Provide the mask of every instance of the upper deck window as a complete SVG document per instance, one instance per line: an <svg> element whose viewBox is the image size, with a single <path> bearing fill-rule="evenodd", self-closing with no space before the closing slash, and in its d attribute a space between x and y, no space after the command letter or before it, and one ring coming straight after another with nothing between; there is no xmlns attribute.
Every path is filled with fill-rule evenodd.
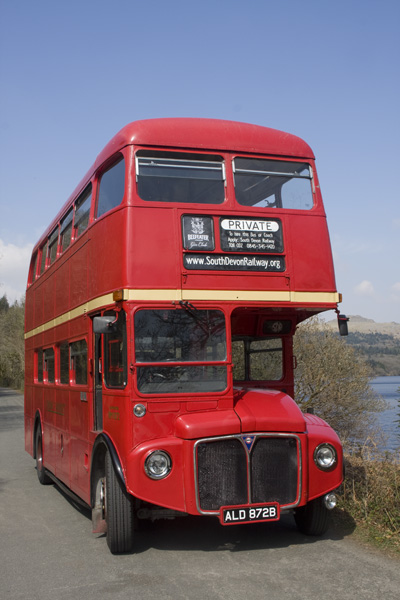
<svg viewBox="0 0 400 600"><path fill-rule="evenodd" d="M236 158L233 163L236 199L240 205L261 208L279 208L303 210L310 210L313 206L312 181L312 170L309 164L304 163L248 158Z"/></svg>
<svg viewBox="0 0 400 600"><path fill-rule="evenodd" d="M38 256L38 252L36 252L33 256L31 261L31 265L29 275L29 284L31 284L35 281L37 274Z"/></svg>
<svg viewBox="0 0 400 600"><path fill-rule="evenodd" d="M136 155L136 175L138 187L138 193L141 199L149 201L209 204L220 204L224 202L225 173L224 164L221 158L216 156L198 155L179 153L143 153Z"/></svg>
<svg viewBox="0 0 400 600"><path fill-rule="evenodd" d="M61 252L64 252L69 246L71 242L72 236L72 229L73 209L71 208L61 222L61 227L60 244Z"/></svg>
<svg viewBox="0 0 400 600"><path fill-rule="evenodd" d="M77 200L75 204L74 229L74 237L76 238L84 232L88 226L91 203L92 193L92 187L90 183L89 185Z"/></svg>
<svg viewBox="0 0 400 600"><path fill-rule="evenodd" d="M58 239L58 226L52 233L49 238L48 247L49 264L53 263L57 257Z"/></svg>
<svg viewBox="0 0 400 600"><path fill-rule="evenodd" d="M102 174L100 182L97 209L97 217L99 217L105 213L118 206L123 201L125 186L125 162L122 156L119 156L118 160L107 170Z"/></svg>
<svg viewBox="0 0 400 600"><path fill-rule="evenodd" d="M41 274L45 271L47 260L47 250L48 242L46 239L46 241L42 248L41 249L41 257L40 270L40 274Z"/></svg>

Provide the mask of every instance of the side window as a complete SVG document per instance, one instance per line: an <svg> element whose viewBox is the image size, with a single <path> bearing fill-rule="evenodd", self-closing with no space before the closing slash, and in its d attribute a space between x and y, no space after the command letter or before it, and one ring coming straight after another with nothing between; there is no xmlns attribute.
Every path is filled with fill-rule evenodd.
<svg viewBox="0 0 400 600"><path fill-rule="evenodd" d="M87 345L86 340L79 340L70 344L71 368L74 378L74 383L78 385L87 385Z"/></svg>
<svg viewBox="0 0 400 600"><path fill-rule="evenodd" d="M125 387L127 378L127 364L126 341L126 324L125 313L122 311L118 313L118 318L115 329L112 333L104 335L105 367L105 382L107 387L118 388ZM116 315L112 312L107 312L108 315Z"/></svg>
<svg viewBox="0 0 400 600"><path fill-rule="evenodd" d="M31 284L35 281L37 272L38 253L36 252L31 261L31 264L29 276L29 283Z"/></svg>
<svg viewBox="0 0 400 600"><path fill-rule="evenodd" d="M58 242L58 226L52 233L49 238L48 245L48 250L49 264L52 264L55 260L57 256Z"/></svg>
<svg viewBox="0 0 400 600"><path fill-rule="evenodd" d="M125 162L122 156L118 161L102 175L100 182L97 209L97 217L99 217L105 213L119 205L122 201L124 195L125 183Z"/></svg>
<svg viewBox="0 0 400 600"><path fill-rule="evenodd" d="M60 251L63 252L68 248L71 242L72 232L72 220L73 212L71 208L61 222L60 248Z"/></svg>
<svg viewBox="0 0 400 600"><path fill-rule="evenodd" d="M92 188L91 183L76 201L75 205L74 228L74 237L76 238L84 232L88 226L92 195Z"/></svg>
<svg viewBox="0 0 400 600"><path fill-rule="evenodd" d="M275 381L280 380L283 376L282 339L278 338L272 338L263 340L252 340L249 350L250 374L250 380L268 380Z"/></svg>
<svg viewBox="0 0 400 600"><path fill-rule="evenodd" d="M69 384L69 346L68 342L64 342L59 346L59 350L60 362L59 360L60 369L59 380L61 384Z"/></svg>
<svg viewBox="0 0 400 600"><path fill-rule="evenodd" d="M48 348L44 350L44 379L49 383L55 383L55 365L54 348Z"/></svg>
<svg viewBox="0 0 400 600"><path fill-rule="evenodd" d="M47 246L48 242L46 240L46 243L42 246L41 251L41 259L40 274L41 274L45 271L47 258Z"/></svg>
<svg viewBox="0 0 400 600"><path fill-rule="evenodd" d="M43 350L39 349L36 353L36 378L37 382L42 383L43 381Z"/></svg>
<svg viewBox="0 0 400 600"><path fill-rule="evenodd" d="M256 339L247 338L240 340L232 340L233 381L242 381L246 380L255 381L277 381L283 378L283 346L281 338Z"/></svg>
<svg viewBox="0 0 400 600"><path fill-rule="evenodd" d="M245 348L243 340L232 340L232 352L233 374L233 381L243 381L246 379L245 374Z"/></svg>

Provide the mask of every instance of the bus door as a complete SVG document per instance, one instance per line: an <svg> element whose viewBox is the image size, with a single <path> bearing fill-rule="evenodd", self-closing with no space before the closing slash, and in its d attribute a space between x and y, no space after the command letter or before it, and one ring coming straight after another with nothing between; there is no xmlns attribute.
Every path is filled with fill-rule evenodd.
<svg viewBox="0 0 400 600"><path fill-rule="evenodd" d="M94 350L93 354L94 358L94 411L93 409L94 420L93 427L95 431L102 431L103 427L103 406L102 389L103 369L102 346L102 335L99 333L94 333L93 340L94 338Z"/></svg>
<svg viewBox="0 0 400 600"><path fill-rule="evenodd" d="M94 429L101 432L104 426L103 419L103 409L105 400L103 396L103 384L106 388L108 401L114 394L114 390L123 389L127 384L127 349L126 316L123 310L109 310L102 316L96 316L93 320L94 346ZM113 412L115 407L111 411L112 415L106 410L109 418L119 420L119 414Z"/></svg>

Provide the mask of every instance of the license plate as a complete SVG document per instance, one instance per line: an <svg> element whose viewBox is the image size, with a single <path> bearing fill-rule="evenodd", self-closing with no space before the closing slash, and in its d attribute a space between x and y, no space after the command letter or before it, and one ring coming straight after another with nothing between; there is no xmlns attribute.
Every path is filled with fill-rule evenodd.
<svg viewBox="0 0 400 600"><path fill-rule="evenodd" d="M223 525L230 525L242 523L274 521L279 520L280 516L279 509L279 504L275 503L271 503L271 504L259 506L255 505L249 506L222 507L220 510L220 520Z"/></svg>

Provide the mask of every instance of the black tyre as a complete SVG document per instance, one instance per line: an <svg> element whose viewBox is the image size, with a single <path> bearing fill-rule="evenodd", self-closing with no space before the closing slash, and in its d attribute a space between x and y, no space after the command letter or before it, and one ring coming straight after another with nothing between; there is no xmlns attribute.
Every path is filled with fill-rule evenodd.
<svg viewBox="0 0 400 600"><path fill-rule="evenodd" d="M43 465L43 454L42 437L40 425L36 428L35 441L35 448L36 466L37 474L39 482L43 485L47 485L53 483L51 479L47 474L45 469Z"/></svg>
<svg viewBox="0 0 400 600"><path fill-rule="evenodd" d="M107 530L106 534L108 547L113 554L132 551L134 538L133 523L133 504L132 497L127 493L115 472L109 452L107 452L105 459L105 511Z"/></svg>
<svg viewBox="0 0 400 600"><path fill-rule="evenodd" d="M307 535L318 536L322 535L328 530L330 519L330 512L325 505L322 497L321 497L311 501L303 507L300 507L295 510L294 516L297 527L299 531Z"/></svg>

